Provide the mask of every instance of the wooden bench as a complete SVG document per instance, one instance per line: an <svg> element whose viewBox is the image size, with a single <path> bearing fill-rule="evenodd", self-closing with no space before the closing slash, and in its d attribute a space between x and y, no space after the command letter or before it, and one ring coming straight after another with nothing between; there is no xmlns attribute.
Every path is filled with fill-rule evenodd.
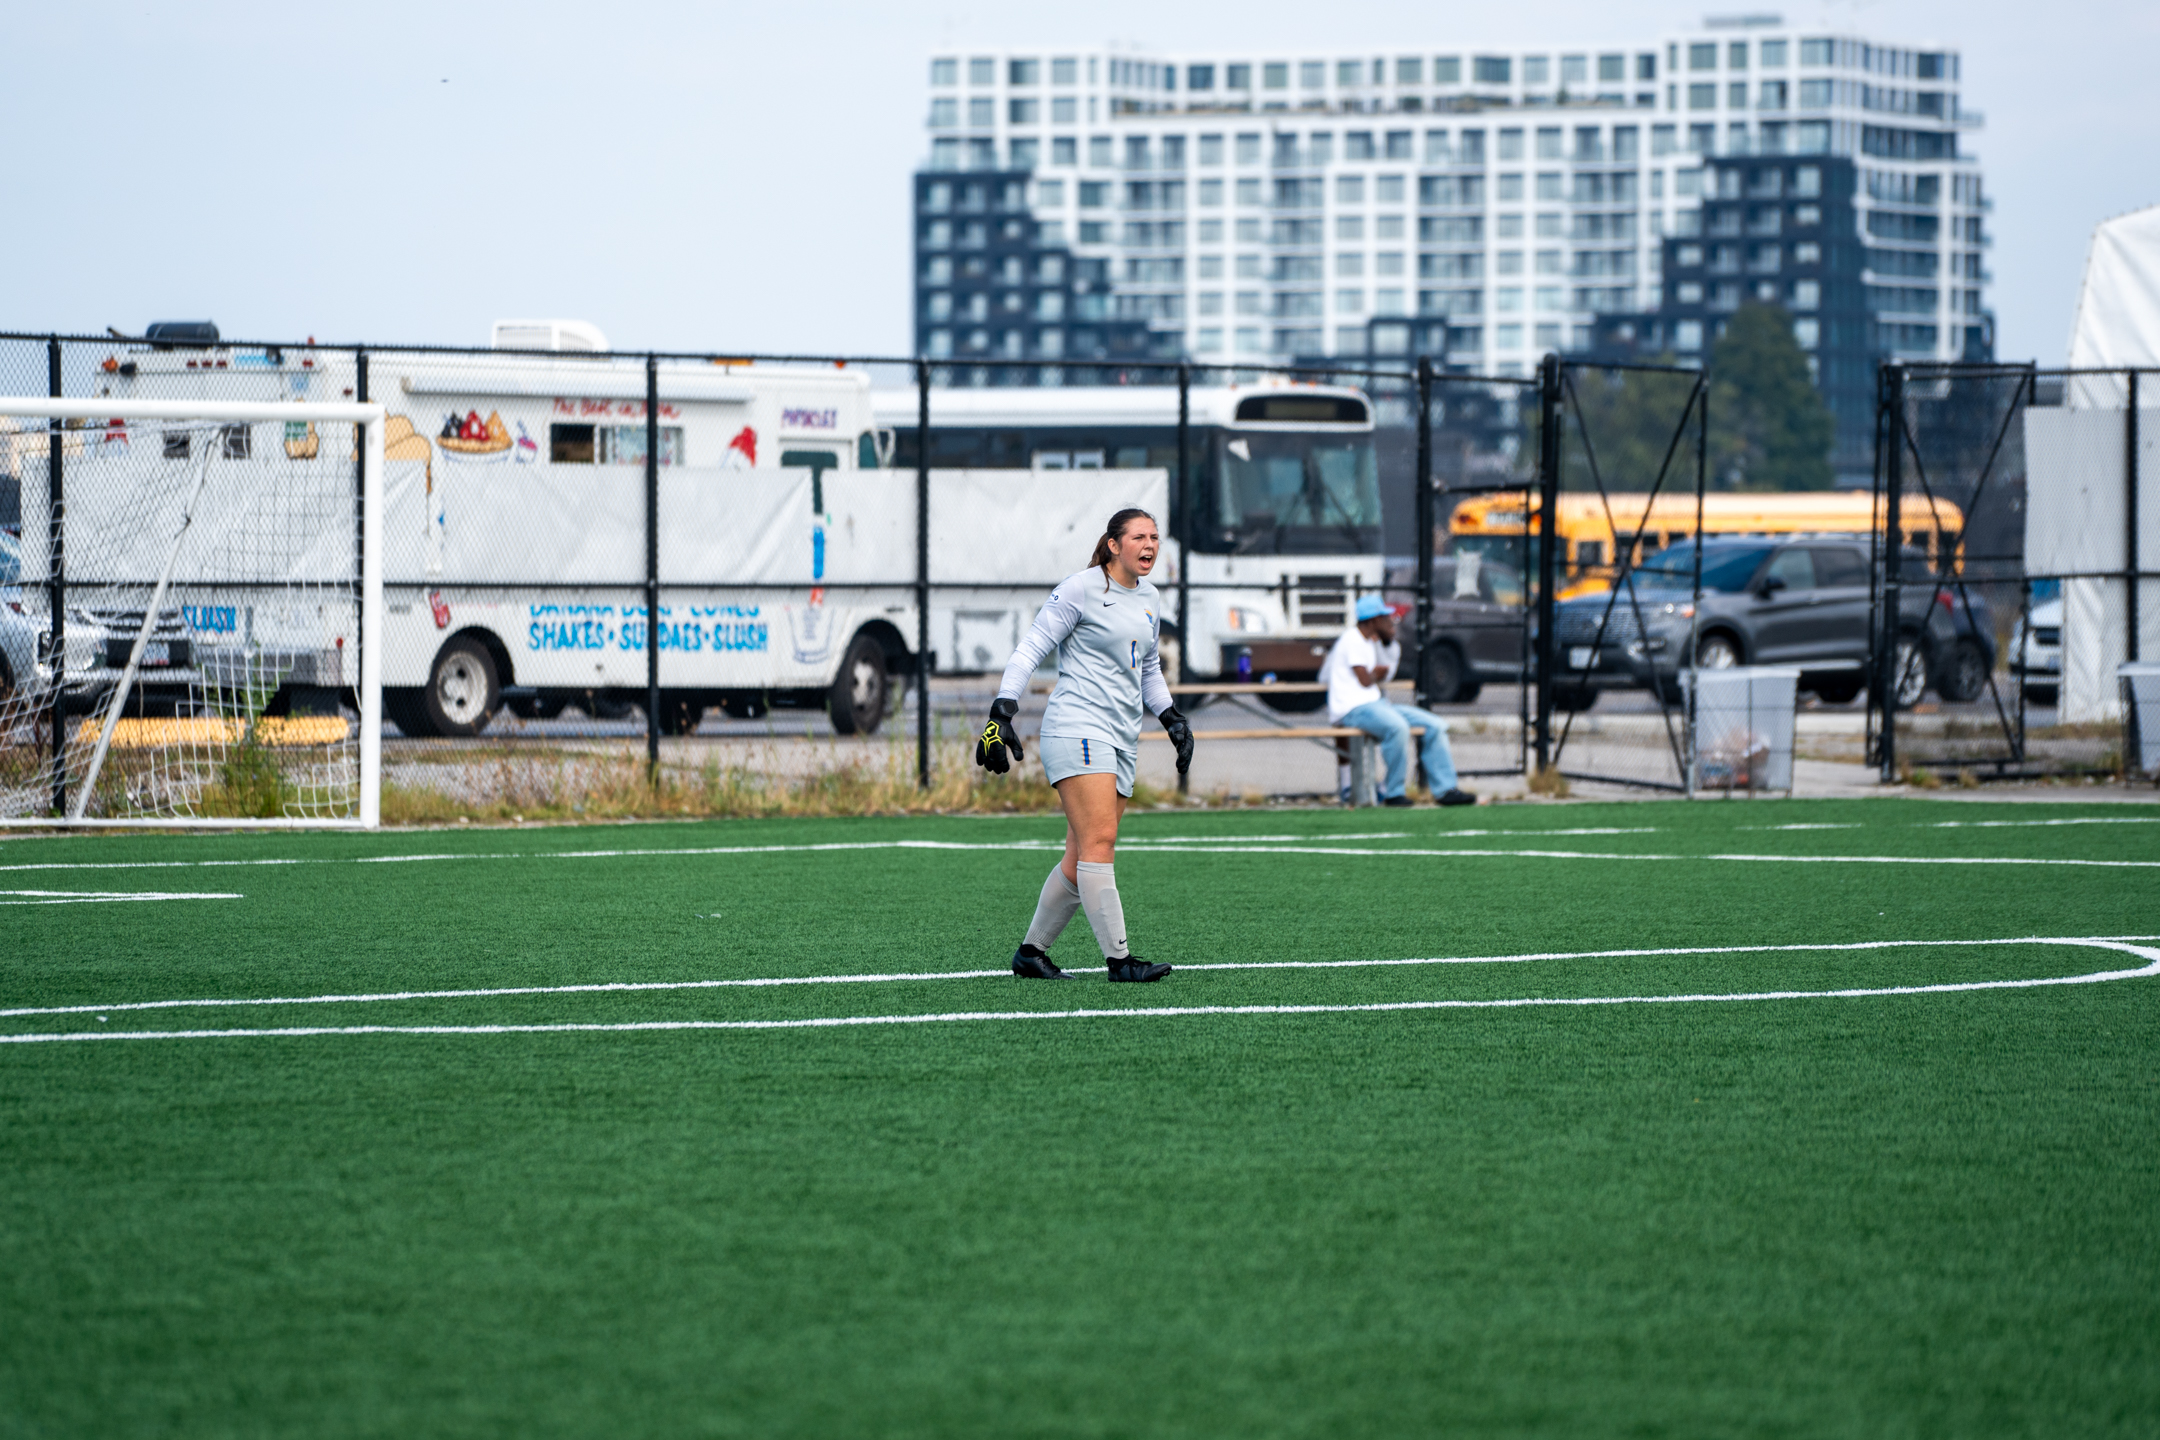
<svg viewBox="0 0 2160 1440"><path fill-rule="evenodd" d="M1195 743L1235 740L1282 739L1334 741L1339 754L1347 749L1351 770L1351 805L1365 807L1377 804L1378 758L1378 740L1360 729L1344 726L1307 726L1226 730L1194 730ZM1143 729L1141 739L1167 741L1169 736L1161 731ZM1411 726L1408 732L1413 736L1421 736L1426 732L1423 726Z"/></svg>

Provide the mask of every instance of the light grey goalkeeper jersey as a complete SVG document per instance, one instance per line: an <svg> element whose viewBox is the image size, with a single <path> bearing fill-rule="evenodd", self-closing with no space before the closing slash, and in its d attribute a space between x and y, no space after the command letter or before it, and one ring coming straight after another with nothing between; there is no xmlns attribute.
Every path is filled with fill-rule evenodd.
<svg viewBox="0 0 2160 1440"><path fill-rule="evenodd" d="M998 694L1017 701L1033 672L1054 649L1058 657L1058 677L1043 718L1042 735L1101 740L1124 750L1136 748L1143 719L1167 709L1173 701L1162 677L1158 651L1160 621L1157 589L1145 579L1129 590L1107 579L1101 567L1091 567L1060 582L1019 644L1005 672Z"/></svg>

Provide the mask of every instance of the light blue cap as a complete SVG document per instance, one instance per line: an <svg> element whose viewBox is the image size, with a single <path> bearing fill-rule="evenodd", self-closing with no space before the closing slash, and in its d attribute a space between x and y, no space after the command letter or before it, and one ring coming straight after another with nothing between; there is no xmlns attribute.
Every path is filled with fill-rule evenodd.
<svg viewBox="0 0 2160 1440"><path fill-rule="evenodd" d="M1392 608L1376 594L1369 594L1359 598L1356 604L1355 613L1356 620L1361 623L1392 613Z"/></svg>

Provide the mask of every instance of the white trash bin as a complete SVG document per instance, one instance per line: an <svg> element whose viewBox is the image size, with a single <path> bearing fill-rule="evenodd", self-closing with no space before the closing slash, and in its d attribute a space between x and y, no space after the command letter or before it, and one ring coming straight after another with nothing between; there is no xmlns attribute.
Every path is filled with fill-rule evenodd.
<svg viewBox="0 0 2160 1440"><path fill-rule="evenodd" d="M1692 685L1689 793L1791 791L1799 669L1790 667L1735 667L1681 673Z"/></svg>
<svg viewBox="0 0 2160 1440"><path fill-rule="evenodd" d="M2132 662L2118 665L2117 674L2124 714L2126 767L2160 783L2160 663Z"/></svg>

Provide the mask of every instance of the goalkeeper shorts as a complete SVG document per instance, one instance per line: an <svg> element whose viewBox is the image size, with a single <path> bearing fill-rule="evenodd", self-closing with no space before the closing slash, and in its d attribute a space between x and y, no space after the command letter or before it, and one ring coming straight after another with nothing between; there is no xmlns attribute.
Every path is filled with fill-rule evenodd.
<svg viewBox="0 0 2160 1440"><path fill-rule="evenodd" d="M1129 799L1132 795L1136 764L1136 751L1118 748L1100 738L1041 735L1037 742L1047 777L1053 785L1074 775L1102 773L1115 775L1118 794Z"/></svg>

